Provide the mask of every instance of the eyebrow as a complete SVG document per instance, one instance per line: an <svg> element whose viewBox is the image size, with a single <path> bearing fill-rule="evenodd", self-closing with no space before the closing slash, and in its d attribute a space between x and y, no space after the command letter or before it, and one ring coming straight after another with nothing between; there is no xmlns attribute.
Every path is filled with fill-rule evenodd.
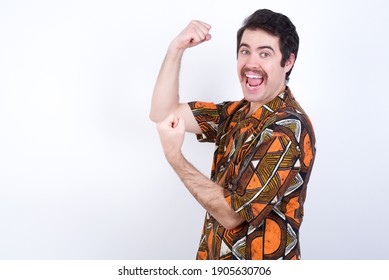
<svg viewBox="0 0 389 280"><path fill-rule="evenodd" d="M275 50L270 46L264 45L266 46L261 46L256 48L257 50L268 49L269 49L275 53ZM250 48L250 45L249 45L245 43L241 43L239 47L240 50L241 47L245 47Z"/></svg>

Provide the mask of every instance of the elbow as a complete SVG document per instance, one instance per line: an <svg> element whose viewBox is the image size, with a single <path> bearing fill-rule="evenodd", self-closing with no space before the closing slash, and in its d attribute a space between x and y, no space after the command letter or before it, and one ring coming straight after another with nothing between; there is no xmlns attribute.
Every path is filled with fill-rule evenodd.
<svg viewBox="0 0 389 280"><path fill-rule="evenodd" d="M230 230L234 229L241 225L245 220L228 205L225 200L223 196L218 195L213 197L208 197L207 203L203 206L210 214L216 218L216 219L225 229Z"/></svg>
<svg viewBox="0 0 389 280"><path fill-rule="evenodd" d="M224 224L222 224L223 227L228 230L232 230L238 226L231 226Z"/></svg>
<svg viewBox="0 0 389 280"><path fill-rule="evenodd" d="M178 103L174 105L166 106L162 104L160 106L156 101L151 105L149 113L149 119L155 123L158 123L162 121L168 116L173 113L177 114L181 114L177 112L179 109L179 105Z"/></svg>
<svg viewBox="0 0 389 280"><path fill-rule="evenodd" d="M157 113L155 113L152 109L149 114L149 118L152 122L157 123L162 121L163 119L159 117Z"/></svg>
<svg viewBox="0 0 389 280"><path fill-rule="evenodd" d="M157 123L157 119L156 118L152 112L149 113L149 118L152 122Z"/></svg>
<svg viewBox="0 0 389 280"><path fill-rule="evenodd" d="M175 111L173 110L167 110L164 112L159 112L161 111L151 109L149 115L149 119L155 123L158 123L164 120L170 113L171 112Z"/></svg>
<svg viewBox="0 0 389 280"><path fill-rule="evenodd" d="M239 216L237 218L226 220L228 221L224 221L221 223L224 228L228 230L231 230L236 228L241 225L244 221L244 219Z"/></svg>

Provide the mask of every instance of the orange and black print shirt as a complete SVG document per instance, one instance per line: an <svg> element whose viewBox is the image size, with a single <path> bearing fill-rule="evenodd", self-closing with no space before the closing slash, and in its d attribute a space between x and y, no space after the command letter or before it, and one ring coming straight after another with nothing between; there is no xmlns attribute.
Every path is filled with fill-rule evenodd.
<svg viewBox="0 0 389 280"><path fill-rule="evenodd" d="M211 180L223 187L226 200L236 213L240 214L246 221L233 230L226 229L207 212L196 259L230 260L271 259L300 259L299 230L303 217L303 206L306 196L307 185L315 157L315 138L313 128L308 117L288 89L259 109L250 116L246 117L250 109L250 103L245 100L218 104L201 102L190 102L189 105L202 131L197 137L200 142L215 142L216 146L212 167Z"/></svg>

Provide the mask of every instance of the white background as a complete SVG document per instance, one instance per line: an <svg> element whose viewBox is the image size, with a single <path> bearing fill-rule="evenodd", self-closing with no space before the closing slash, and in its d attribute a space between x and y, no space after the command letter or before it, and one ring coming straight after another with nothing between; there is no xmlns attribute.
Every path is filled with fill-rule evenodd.
<svg viewBox="0 0 389 280"><path fill-rule="evenodd" d="M361 1L258 1L156 1L96 1L88 0L66 1L0 1L0 259L194 259L205 212L191 196L165 161L154 125L148 118L151 96L155 80L168 45L173 37L192 19L199 19L212 24L213 40L186 52L183 62L181 81L181 101L201 100L217 102L242 99L236 72L235 45L236 32L245 17L260 8L268 8L288 15L296 26L300 37L300 51L289 83L293 93L310 116L315 127L317 140L317 157L308 190L304 222L301 229L302 259L389 259L387 206L389 193L387 176L388 140L386 107L389 100L387 87L389 54L387 2L383 0ZM198 144L193 135L187 135L184 147L186 157L205 174L210 174L213 144Z"/></svg>

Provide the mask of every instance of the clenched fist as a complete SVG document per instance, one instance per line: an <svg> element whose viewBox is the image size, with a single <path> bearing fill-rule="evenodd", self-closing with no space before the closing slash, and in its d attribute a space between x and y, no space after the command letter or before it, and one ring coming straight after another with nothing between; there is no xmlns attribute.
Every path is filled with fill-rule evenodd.
<svg viewBox="0 0 389 280"><path fill-rule="evenodd" d="M185 123L183 118L179 118L174 115L170 115L161 122L157 124L157 129L159 133L160 139L165 155L168 160L172 157L181 154L181 149L183 144L185 132Z"/></svg>
<svg viewBox="0 0 389 280"><path fill-rule="evenodd" d="M192 20L185 29L183 29L180 33L171 43L170 47L175 48L180 50L184 50L188 48L193 47L203 42L210 40L211 38L209 31L211 27L208 23L202 22L198 20Z"/></svg>

